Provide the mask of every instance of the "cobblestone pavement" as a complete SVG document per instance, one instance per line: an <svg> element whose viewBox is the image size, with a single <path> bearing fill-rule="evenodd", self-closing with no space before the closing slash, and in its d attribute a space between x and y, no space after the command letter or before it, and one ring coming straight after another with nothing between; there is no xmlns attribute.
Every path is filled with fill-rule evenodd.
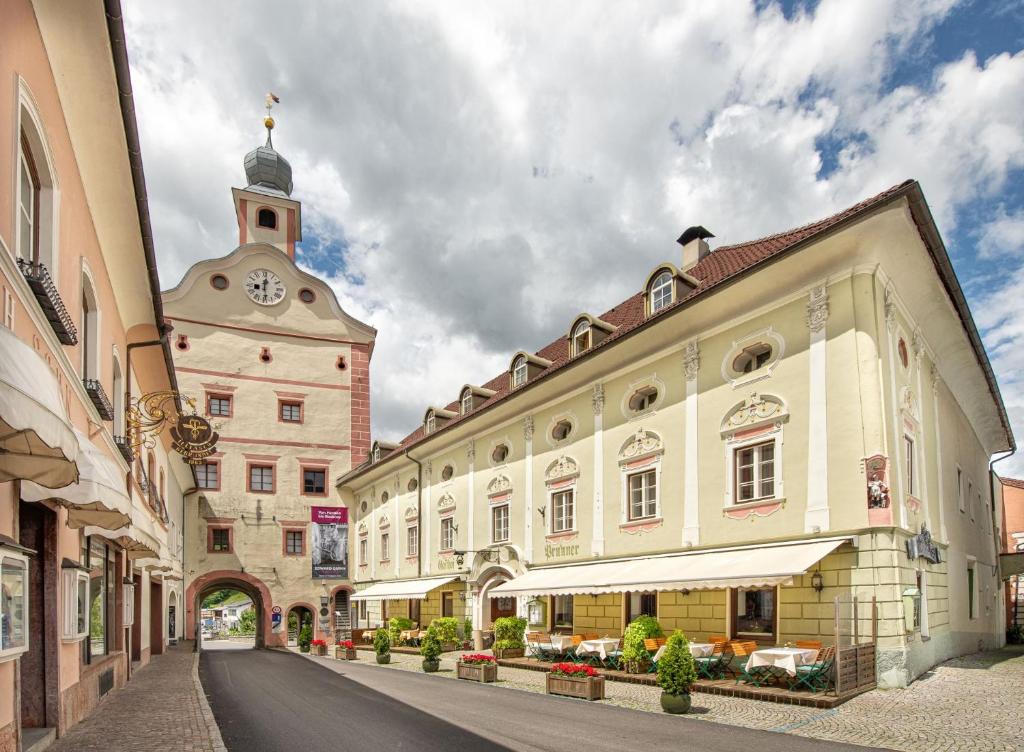
<svg viewBox="0 0 1024 752"><path fill-rule="evenodd" d="M967 656L940 665L904 690L873 690L830 710L772 703L695 692L691 717L713 722L910 752L1010 752L1024 749L1024 743L1019 724L1024 705L1024 649L1012 648ZM606 681L606 704L661 713L658 687ZM544 673L501 666L499 670L499 686L539 693L544 693ZM421 671L421 659L414 655L393 653L390 664L380 667L385 670ZM455 679L455 653L442 656L439 677ZM359 651L359 661L373 664L373 653ZM330 658L310 658L331 667L342 663Z"/></svg>
<svg viewBox="0 0 1024 752"><path fill-rule="evenodd" d="M84 752L90 750L103 750L107 752L227 752L199 681L198 672L198 654L193 652L190 643L173 647L138 671L126 685L103 698L91 714L50 747L51 752Z"/></svg>

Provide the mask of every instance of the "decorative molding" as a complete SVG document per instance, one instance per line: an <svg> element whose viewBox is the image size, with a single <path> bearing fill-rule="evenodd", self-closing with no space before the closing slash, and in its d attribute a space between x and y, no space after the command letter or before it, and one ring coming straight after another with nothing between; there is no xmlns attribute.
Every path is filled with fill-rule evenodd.
<svg viewBox="0 0 1024 752"><path fill-rule="evenodd" d="M697 340L691 340L686 346L683 356L683 370L686 381L691 381L696 379L700 368L700 354Z"/></svg>
<svg viewBox="0 0 1024 752"><path fill-rule="evenodd" d="M737 505L732 508L727 508L723 510L723 515L732 519L740 520L749 519L752 521L757 517L766 517L778 511L785 506L785 499L772 499L764 502L757 502L746 505Z"/></svg>
<svg viewBox="0 0 1024 752"><path fill-rule="evenodd" d="M408 522L413 522L418 520L418 509L414 506L411 505L406 508L404 515L404 519Z"/></svg>
<svg viewBox="0 0 1024 752"><path fill-rule="evenodd" d="M930 384L934 395L937 394L940 377L939 370L936 364L932 363L930 367Z"/></svg>
<svg viewBox="0 0 1024 752"><path fill-rule="evenodd" d="M891 333L896 327L896 305L894 292L891 287L886 287L884 294L884 312L887 326Z"/></svg>
<svg viewBox="0 0 1024 752"><path fill-rule="evenodd" d="M722 423L722 433L731 433L740 429L752 427L769 421L774 422L780 422L788 417L788 412L784 402L778 397L771 395L763 395L753 392L749 398L732 409Z"/></svg>
<svg viewBox="0 0 1024 752"><path fill-rule="evenodd" d="M475 457L475 439L470 439L467 444L466 452L467 458L470 462L474 461Z"/></svg>
<svg viewBox="0 0 1024 752"><path fill-rule="evenodd" d="M549 482L563 479L578 476L579 472L578 464L573 458L563 455L548 466L545 473L545 478Z"/></svg>
<svg viewBox="0 0 1024 752"><path fill-rule="evenodd" d="M605 401L604 387L602 383L594 383L592 391L592 407L595 415L601 415L603 412Z"/></svg>
<svg viewBox="0 0 1024 752"><path fill-rule="evenodd" d="M428 481L428 484L432 479L432 460L427 460L425 464L425 469Z"/></svg>
<svg viewBox="0 0 1024 752"><path fill-rule="evenodd" d="M532 416L526 416L523 420L523 427L524 439L527 441L531 441L534 434L534 421Z"/></svg>
<svg viewBox="0 0 1024 752"><path fill-rule="evenodd" d="M508 477L503 475L499 475L490 481L487 487L487 495L490 496L506 492L511 491L512 487L512 483Z"/></svg>
<svg viewBox="0 0 1024 752"><path fill-rule="evenodd" d="M657 519L650 519L621 523L619 526L619 531L631 535L642 535L646 533L662 527L664 523L663 519L659 518Z"/></svg>
<svg viewBox="0 0 1024 752"><path fill-rule="evenodd" d="M380 517L378 523L378 530L384 530L389 529L391 523L389 517L385 514Z"/></svg>
<svg viewBox="0 0 1024 752"><path fill-rule="evenodd" d="M368 533L368 529L365 521L361 522L358 528L358 535L361 537L365 537Z"/></svg>
<svg viewBox="0 0 1024 752"><path fill-rule="evenodd" d="M781 361L785 353L785 339L771 325L763 329L733 340L729 350L721 364L721 374L723 379L734 389L771 377L775 369ZM772 354L768 362L759 368L749 373L740 373L732 369L732 365L738 356L747 348L759 342L771 343Z"/></svg>
<svg viewBox="0 0 1024 752"><path fill-rule="evenodd" d="M811 288L807 310L807 325L811 332L817 332L822 330L825 326L829 315L828 298L826 287L824 285Z"/></svg>
<svg viewBox="0 0 1024 752"><path fill-rule="evenodd" d="M619 452L620 461L628 461L664 451L663 441L659 435L640 427L633 436L624 443Z"/></svg>
<svg viewBox="0 0 1024 752"><path fill-rule="evenodd" d="M437 503L437 508L439 512L444 512L453 511L456 506L456 502L450 493L445 492L440 498Z"/></svg>

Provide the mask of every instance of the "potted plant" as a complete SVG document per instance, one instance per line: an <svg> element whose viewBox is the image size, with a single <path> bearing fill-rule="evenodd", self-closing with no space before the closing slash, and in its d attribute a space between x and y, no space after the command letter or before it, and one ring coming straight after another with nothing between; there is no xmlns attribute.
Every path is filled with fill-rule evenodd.
<svg viewBox="0 0 1024 752"><path fill-rule="evenodd" d="M676 714L688 713L691 706L690 689L697 679L695 661L690 651L688 641L680 630L676 630L668 639L665 650L658 662L657 681L662 690L660 701L664 712Z"/></svg>
<svg viewBox="0 0 1024 752"><path fill-rule="evenodd" d="M424 672L436 672L439 668L440 663L439 658L441 651L441 642L438 636L438 631L433 623L431 624L421 642L420 651L423 657L422 666Z"/></svg>
<svg viewBox="0 0 1024 752"><path fill-rule="evenodd" d="M486 683L496 682L497 677L497 658L484 654L463 654L457 662L457 678Z"/></svg>
<svg viewBox="0 0 1024 752"><path fill-rule="evenodd" d="M312 626L309 624L305 624L301 629L298 635L297 641L300 652L305 653L310 652L310 647L313 639Z"/></svg>
<svg viewBox="0 0 1024 752"><path fill-rule="evenodd" d="M344 640L336 644L335 649L335 658L345 660L357 660L357 653L352 640Z"/></svg>
<svg viewBox="0 0 1024 752"><path fill-rule="evenodd" d="M554 663L546 676L546 690L548 694L563 695L588 700L597 700L604 699L605 687L605 679L592 667L584 664L562 663Z"/></svg>
<svg viewBox="0 0 1024 752"><path fill-rule="evenodd" d="M458 635L459 621L454 617L440 617L432 621L428 630L435 627L437 636L441 644L442 650L447 651L455 650L458 645Z"/></svg>
<svg viewBox="0 0 1024 752"><path fill-rule="evenodd" d="M411 629L414 623L409 619L404 617L392 617L388 623L388 634L392 645L401 645L401 632Z"/></svg>
<svg viewBox="0 0 1024 752"><path fill-rule="evenodd" d="M311 654L319 656L326 656L327 644L325 640L321 639L315 639L310 642Z"/></svg>
<svg viewBox="0 0 1024 752"><path fill-rule="evenodd" d="M378 664L388 664L390 661L390 650L391 646L387 631L382 628L378 628L375 633L373 642L374 650L376 654L376 659Z"/></svg>
<svg viewBox="0 0 1024 752"><path fill-rule="evenodd" d="M495 635L494 654L499 659L523 657L525 650L524 636L526 627L526 619L517 617L502 617L494 620L494 631Z"/></svg>
<svg viewBox="0 0 1024 752"><path fill-rule="evenodd" d="M623 638L622 663L624 670L630 673L640 673L645 670L650 659L644 641L651 638L661 637L664 633L657 620L649 616L639 616L628 625Z"/></svg>

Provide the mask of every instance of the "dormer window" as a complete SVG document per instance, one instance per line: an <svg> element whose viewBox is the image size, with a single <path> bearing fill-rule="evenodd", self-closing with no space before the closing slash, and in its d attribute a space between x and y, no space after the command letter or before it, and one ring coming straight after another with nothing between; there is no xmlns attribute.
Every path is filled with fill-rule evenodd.
<svg viewBox="0 0 1024 752"><path fill-rule="evenodd" d="M659 273L651 283L649 289L650 309L651 313L655 313L672 303L673 299L673 275L667 270Z"/></svg>
<svg viewBox="0 0 1024 752"><path fill-rule="evenodd" d="M591 347L592 339L592 334L590 322L585 319L579 322L574 328L572 334L572 345L574 355L578 355L586 351Z"/></svg>
<svg viewBox="0 0 1024 752"><path fill-rule="evenodd" d="M463 392L460 399L461 409L461 415L466 415L472 411L473 407L473 394L471 389L467 388Z"/></svg>
<svg viewBox="0 0 1024 752"><path fill-rule="evenodd" d="M425 432L429 434L433 433L436 429L436 417L433 411L432 411L427 414L425 422Z"/></svg>
<svg viewBox="0 0 1024 752"><path fill-rule="evenodd" d="M629 406L630 410L637 413L646 411L652 408L656 402L658 397L658 390L653 386L646 386L636 391L631 397L629 401Z"/></svg>
<svg viewBox="0 0 1024 752"><path fill-rule="evenodd" d="M262 228L277 230L277 214L272 210L268 208L261 208L257 214L257 225Z"/></svg>
<svg viewBox="0 0 1024 752"><path fill-rule="evenodd" d="M381 457L380 447L376 446L373 450L373 454L372 461L375 462L379 462Z"/></svg>
<svg viewBox="0 0 1024 752"><path fill-rule="evenodd" d="M734 361L732 365L734 371L738 373L751 373L759 369L770 361L772 357L772 347L766 343L761 342L744 348Z"/></svg>
<svg viewBox="0 0 1024 752"><path fill-rule="evenodd" d="M523 386L527 380L527 362L525 356L519 356L513 361L512 372L512 388L517 388Z"/></svg>

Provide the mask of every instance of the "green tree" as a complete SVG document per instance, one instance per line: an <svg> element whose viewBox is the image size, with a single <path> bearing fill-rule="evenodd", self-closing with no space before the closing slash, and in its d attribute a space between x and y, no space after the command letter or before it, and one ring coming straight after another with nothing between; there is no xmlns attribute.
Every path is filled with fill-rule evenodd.
<svg viewBox="0 0 1024 752"><path fill-rule="evenodd" d="M657 681L659 685L666 694L673 695L688 695L692 686L697 680L695 661L691 653L687 639L680 630L676 630L668 639L664 653L658 663Z"/></svg>
<svg viewBox="0 0 1024 752"><path fill-rule="evenodd" d="M243 612L239 615L238 631L244 634L255 634L256 628L256 614L255 609L250 609Z"/></svg>

